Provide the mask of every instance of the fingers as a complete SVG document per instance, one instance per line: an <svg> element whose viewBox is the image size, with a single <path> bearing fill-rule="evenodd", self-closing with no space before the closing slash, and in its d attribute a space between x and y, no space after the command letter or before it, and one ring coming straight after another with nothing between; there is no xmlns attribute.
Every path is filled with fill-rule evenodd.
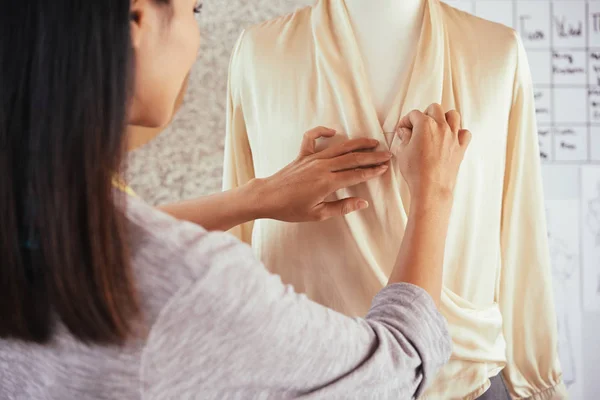
<svg viewBox="0 0 600 400"><path fill-rule="evenodd" d="M401 139L403 145L409 144L414 132L419 132L422 125L433 120L439 124L446 123L446 117L440 105L433 103L423 112L418 110L414 110L410 112L402 118L400 120L397 126L396 130Z"/></svg>
<svg viewBox="0 0 600 400"><path fill-rule="evenodd" d="M404 146L408 143L412 137L414 128L418 129L417 125L430 118L440 124L448 124L453 133L457 134L459 132L461 125L461 115L455 110L451 110L446 113L444 113L441 105L434 103L429 106L423 113L417 110L412 111L400 120L397 129L397 133L400 137Z"/></svg>
<svg viewBox="0 0 600 400"><path fill-rule="evenodd" d="M348 153L332 159L330 167L332 172L340 171L364 167L367 167L382 164L388 161L392 158L392 153L386 151L384 152L356 152Z"/></svg>
<svg viewBox="0 0 600 400"><path fill-rule="evenodd" d="M300 156L305 156L314 154L316 151L316 140L321 137L332 137L336 134L335 130L323 127L317 127L310 130L305 133L303 139L300 152Z"/></svg>
<svg viewBox="0 0 600 400"><path fill-rule="evenodd" d="M372 150L379 146L380 142L378 140L369 138L360 138L356 139L353 139L332 147L326 149L318 153L317 158L321 159L334 158L346 154L353 152L360 151Z"/></svg>
<svg viewBox="0 0 600 400"><path fill-rule="evenodd" d="M358 198L347 198L332 202L325 202L318 205L315 210L319 220L325 220L333 217L337 217L342 216L366 208L370 205L366 201Z"/></svg>
<svg viewBox="0 0 600 400"><path fill-rule="evenodd" d="M404 128L411 130L425 121L427 117L419 110L413 110L403 117L400 120L397 126L397 131L401 131Z"/></svg>
<svg viewBox="0 0 600 400"><path fill-rule="evenodd" d="M433 103L425 110L424 114L430 117L435 120L438 124L444 124L448 121L446 121L446 116L440 104L434 103Z"/></svg>
<svg viewBox="0 0 600 400"><path fill-rule="evenodd" d="M333 173L333 183L331 189L332 191L336 191L340 189L350 187L364 182L384 174L388 170L389 166L386 164L367 168L359 168L350 170L346 170Z"/></svg>
<svg viewBox="0 0 600 400"><path fill-rule="evenodd" d="M459 113L455 110L449 110L445 115L445 119L448 124L450 127L453 133L457 134L459 131L461 127L461 117Z"/></svg>
<svg viewBox="0 0 600 400"><path fill-rule="evenodd" d="M470 131L465 129L461 129L458 133L458 138L460 146L464 149L466 149L470 143L471 141L472 135Z"/></svg>
<svg viewBox="0 0 600 400"><path fill-rule="evenodd" d="M398 134L401 140L401 142L403 145L407 145L410 141L412 137L412 130L411 130L407 128L401 128L398 132Z"/></svg>

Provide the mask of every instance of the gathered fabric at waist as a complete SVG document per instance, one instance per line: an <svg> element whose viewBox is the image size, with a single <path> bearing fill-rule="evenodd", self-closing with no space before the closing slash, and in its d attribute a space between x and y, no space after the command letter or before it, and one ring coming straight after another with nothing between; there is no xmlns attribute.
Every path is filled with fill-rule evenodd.
<svg viewBox="0 0 600 400"><path fill-rule="evenodd" d="M499 306L496 302L486 307L477 307L445 287L442 292L441 303L441 311L448 321L453 342L453 358L458 359L477 362L506 362L506 344L502 330L502 317Z"/></svg>
<svg viewBox="0 0 600 400"><path fill-rule="evenodd" d="M448 322L449 330L452 338L453 348L451 359L442 369L420 400L439 399L454 399L469 400L478 398L490 385L489 378L495 376L502 371L506 364L506 342L503 334L502 321L499 305L495 302L485 307L477 307L444 286L441 298L441 311Z"/></svg>

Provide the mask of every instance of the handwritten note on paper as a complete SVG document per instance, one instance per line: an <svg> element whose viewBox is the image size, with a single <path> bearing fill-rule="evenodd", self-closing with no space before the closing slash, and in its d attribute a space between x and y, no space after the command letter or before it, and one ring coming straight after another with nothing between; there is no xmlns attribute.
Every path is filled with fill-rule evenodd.
<svg viewBox="0 0 600 400"><path fill-rule="evenodd" d="M588 62L589 66L588 83L591 86L596 86L600 85L600 50L596 51L597 50L590 50L588 53Z"/></svg>
<svg viewBox="0 0 600 400"><path fill-rule="evenodd" d="M551 131L552 127L545 127L539 126L538 131L539 145L540 155L542 162L548 162L553 160L553 153L554 155L553 149Z"/></svg>
<svg viewBox="0 0 600 400"><path fill-rule="evenodd" d="M581 277L579 243L579 200L550 200L545 203L548 223L548 239L552 266L553 286L558 328L558 346L563 375L563 380L572 399L583 399L582 321L581 300L580 293Z"/></svg>
<svg viewBox="0 0 600 400"><path fill-rule="evenodd" d="M572 127L556 127L554 137L555 153L555 160L562 161L584 161L588 158L587 149L587 126L574 126Z"/></svg>
<svg viewBox="0 0 600 400"><path fill-rule="evenodd" d="M548 2L530 1L520 1L516 3L517 7L517 24L516 28L520 34L525 47L529 49L550 49L551 24L550 15L550 5Z"/></svg>
<svg viewBox="0 0 600 400"><path fill-rule="evenodd" d="M560 85L587 85L587 53L583 50L554 50L552 53L552 78L554 83Z"/></svg>
<svg viewBox="0 0 600 400"><path fill-rule="evenodd" d="M600 88L594 88L592 89L588 89L588 104L589 110L590 122L600 122Z"/></svg>
<svg viewBox="0 0 600 400"><path fill-rule="evenodd" d="M584 282L583 290L584 294L584 305L587 310L592 311L600 311L600 166L584 166L581 171L581 183L582 231Z"/></svg>
<svg viewBox="0 0 600 400"><path fill-rule="evenodd" d="M536 111L536 116L538 123L550 123L552 119L551 96L550 89L546 88L534 88L534 95Z"/></svg>
<svg viewBox="0 0 600 400"><path fill-rule="evenodd" d="M588 11L588 42L590 47L600 47L600 3L593 1L587 3Z"/></svg>
<svg viewBox="0 0 600 400"><path fill-rule="evenodd" d="M553 20L553 28L552 32L553 46L559 48L586 48L586 34L585 30L586 14L585 2L561 1L552 2Z"/></svg>

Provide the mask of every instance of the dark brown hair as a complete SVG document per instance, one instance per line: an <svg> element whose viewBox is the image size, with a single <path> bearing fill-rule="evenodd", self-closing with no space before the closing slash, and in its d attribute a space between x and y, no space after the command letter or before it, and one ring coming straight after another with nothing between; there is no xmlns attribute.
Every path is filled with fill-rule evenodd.
<svg viewBox="0 0 600 400"><path fill-rule="evenodd" d="M73 335L85 342L106 343L122 342L131 332L131 321L138 311L127 243L122 196L114 191L112 180L120 168L124 153L126 117L132 76L132 54L130 32L130 2L126 0L83 1L77 0L20 0L7 2L0 16L0 171L0 337L43 343L49 340L57 323L63 323Z"/></svg>

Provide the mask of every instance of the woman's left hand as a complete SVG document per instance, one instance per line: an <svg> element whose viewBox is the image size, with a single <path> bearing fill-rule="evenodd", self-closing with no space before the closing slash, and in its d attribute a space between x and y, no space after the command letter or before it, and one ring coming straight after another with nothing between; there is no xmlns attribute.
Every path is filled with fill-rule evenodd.
<svg viewBox="0 0 600 400"><path fill-rule="evenodd" d="M299 156L294 161L271 177L255 180L251 183L260 195L260 217L290 222L322 221L332 217L341 216L368 207L368 202L359 198L348 198L330 202L324 201L328 196L340 189L352 186L382 175L389 169L386 164L392 156L390 152L373 151L380 143L374 139L364 138L349 140L321 151L316 151L316 139L323 137L333 137L336 132L328 128L318 127L305 133Z"/></svg>

